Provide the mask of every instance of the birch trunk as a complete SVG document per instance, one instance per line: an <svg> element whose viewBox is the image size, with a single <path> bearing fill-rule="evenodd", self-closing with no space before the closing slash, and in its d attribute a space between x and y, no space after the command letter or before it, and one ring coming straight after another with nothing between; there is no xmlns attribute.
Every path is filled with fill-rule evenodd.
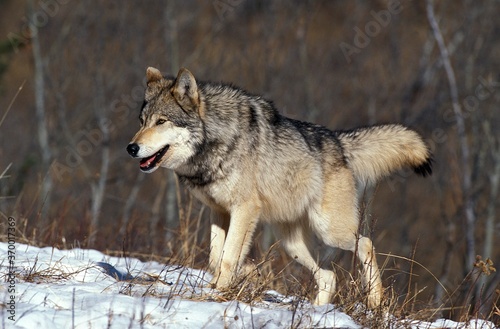
<svg viewBox="0 0 500 329"><path fill-rule="evenodd" d="M96 96L94 105L100 133L102 137L101 148L101 164L97 180L91 184L92 196L90 229L88 243L90 248L95 245L96 237L98 231L99 219L105 194L106 183L108 175L110 160L109 137L109 130L106 124L106 108L104 98L104 86L102 74L98 74L96 84Z"/></svg>
<svg viewBox="0 0 500 329"><path fill-rule="evenodd" d="M34 63L34 83L35 101L38 141L41 153L41 172L43 176L40 192L40 198L39 202L41 223L42 230L47 229L49 223L48 218L51 201L51 190L53 185L53 181L49 170L52 159L52 154L49 142L49 136L47 124L45 101L45 88L44 65L44 60L41 49L38 27L36 23L34 4L33 0L28 0L29 14L33 23L30 25L32 36L32 48Z"/></svg>

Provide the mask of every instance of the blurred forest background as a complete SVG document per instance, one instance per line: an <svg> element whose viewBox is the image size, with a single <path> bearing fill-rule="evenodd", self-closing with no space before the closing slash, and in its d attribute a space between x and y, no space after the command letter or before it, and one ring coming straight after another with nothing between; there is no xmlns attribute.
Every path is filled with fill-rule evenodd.
<svg viewBox="0 0 500 329"><path fill-rule="evenodd" d="M384 272L384 286L393 287L399 297L413 295L424 305L434 305L452 316L466 312L486 316L493 313L500 293L500 274L491 270L500 263L500 204L499 200L500 180L500 1L444 0L434 2L401 0L311 1L220 0L200 1L142 1L0 0L0 207L4 239L8 215L17 219L18 241L69 248L77 246L147 255L184 257L196 266L204 266L208 249L208 210L191 198L168 170L159 170L149 176L139 172L138 163L129 157L124 149L139 126L138 115L143 96L145 69L153 65L166 74L176 74L180 67L188 67L198 79L230 82L274 101L277 108L288 117L319 123L333 129L346 129L368 124L398 122L411 126L425 136L434 153L434 175L425 180L405 171L381 182L364 201L365 230L371 232ZM275 242L266 227L258 233L252 257L258 260L266 255L266 248ZM290 261L277 248L270 262L272 268ZM335 258L350 271L351 253Z"/></svg>

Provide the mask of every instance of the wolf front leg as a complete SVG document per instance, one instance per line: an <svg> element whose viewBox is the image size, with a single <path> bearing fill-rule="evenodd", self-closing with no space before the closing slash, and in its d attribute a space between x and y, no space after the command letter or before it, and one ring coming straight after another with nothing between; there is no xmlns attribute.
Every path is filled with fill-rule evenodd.
<svg viewBox="0 0 500 329"><path fill-rule="evenodd" d="M211 284L218 288L228 287L236 277L238 271L243 263L245 258L249 251L251 244L251 238L255 230L258 221L260 208L253 203L247 203L237 207L232 211L228 230L222 251L221 260L216 269Z"/></svg>
<svg viewBox="0 0 500 329"><path fill-rule="evenodd" d="M212 273L216 273L221 261L224 244L229 226L230 218L229 214L216 211L217 210L211 210L210 216L211 224L211 236L210 245L209 264L209 268Z"/></svg>

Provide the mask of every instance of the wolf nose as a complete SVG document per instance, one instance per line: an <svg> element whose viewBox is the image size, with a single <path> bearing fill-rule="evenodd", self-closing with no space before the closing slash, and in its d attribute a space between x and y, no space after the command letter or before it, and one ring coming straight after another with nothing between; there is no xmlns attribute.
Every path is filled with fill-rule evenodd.
<svg viewBox="0 0 500 329"><path fill-rule="evenodd" d="M139 151L139 145L135 144L137 143L132 143L127 146L127 151L132 157L136 157Z"/></svg>

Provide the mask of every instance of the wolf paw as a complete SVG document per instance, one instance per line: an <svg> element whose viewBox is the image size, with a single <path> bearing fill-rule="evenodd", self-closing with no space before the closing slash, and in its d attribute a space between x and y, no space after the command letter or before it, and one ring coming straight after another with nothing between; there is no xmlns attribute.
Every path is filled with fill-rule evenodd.
<svg viewBox="0 0 500 329"><path fill-rule="evenodd" d="M217 289L229 287L231 283L231 275L226 275L222 273L221 273L214 275L209 285L213 288L219 288Z"/></svg>

